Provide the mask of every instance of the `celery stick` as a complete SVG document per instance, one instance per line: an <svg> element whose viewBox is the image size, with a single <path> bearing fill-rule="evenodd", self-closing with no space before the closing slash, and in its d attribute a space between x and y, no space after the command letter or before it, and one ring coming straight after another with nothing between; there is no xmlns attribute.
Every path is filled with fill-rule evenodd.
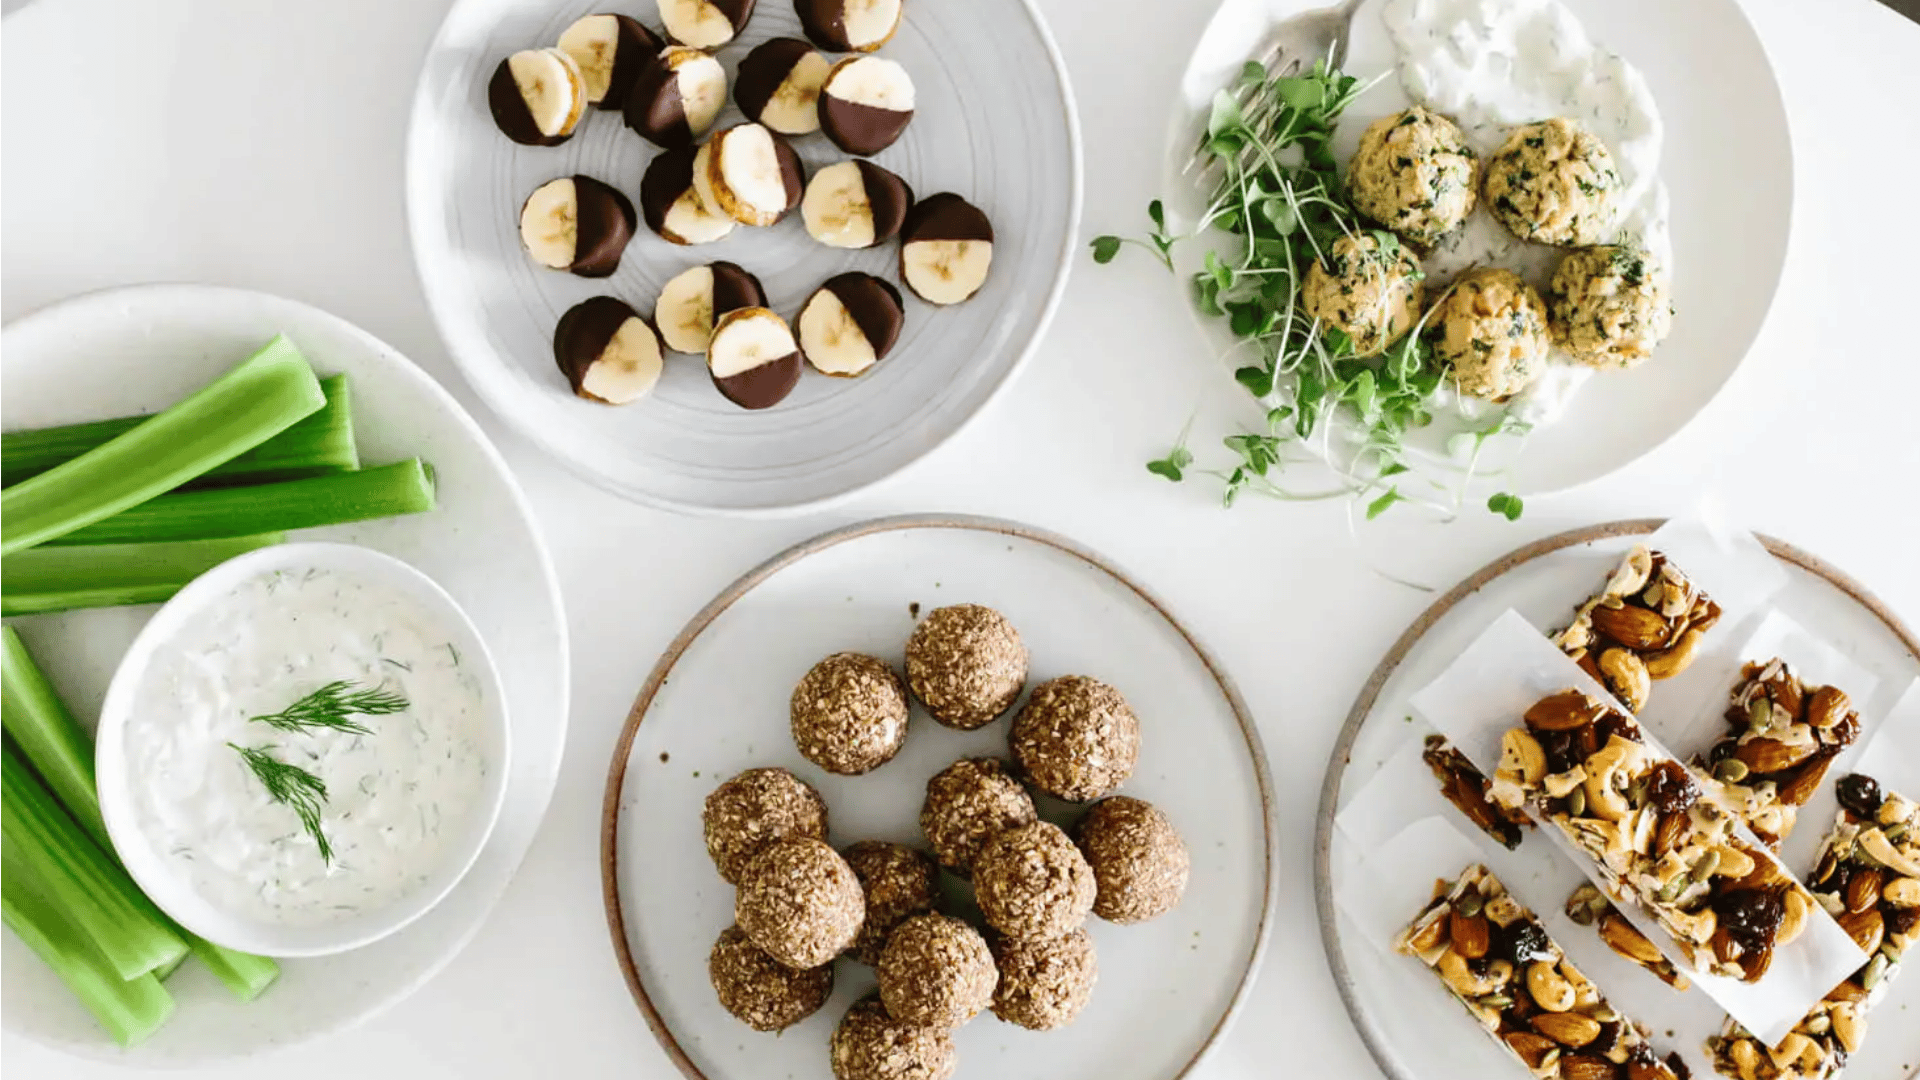
<svg viewBox="0 0 1920 1080"><path fill-rule="evenodd" d="M135 507L194 478L260 444L324 406L326 399L307 361L283 335L198 392L96 448L31 479L0 491L0 556L31 547ZM254 528L227 534L238 535L275 530Z"/></svg>
<svg viewBox="0 0 1920 1080"><path fill-rule="evenodd" d="M135 1045L157 1031L171 1015L175 1002L152 973L125 981L92 946L84 934L60 917L59 911L39 898L25 879L10 873L0 880L0 912L6 926L40 957L121 1046Z"/></svg>
<svg viewBox="0 0 1920 1080"><path fill-rule="evenodd" d="M268 533L255 536L155 543L88 546L43 545L0 558L0 615L13 616L86 608L162 602L171 597L195 577L240 554L284 541L284 533Z"/></svg>
<svg viewBox="0 0 1920 1080"><path fill-rule="evenodd" d="M134 979L170 964L187 951L187 943L170 928L166 919L125 872L101 851L54 799L9 743L0 757L0 879L20 875L89 938L121 979Z"/></svg>
<svg viewBox="0 0 1920 1080"><path fill-rule="evenodd" d="M55 544L118 544L230 537L321 526L427 511L436 505L431 471L419 459L411 459L386 466L283 483L168 494L56 539Z"/></svg>
<svg viewBox="0 0 1920 1080"><path fill-rule="evenodd" d="M270 439L191 481L188 487L274 482L359 468L351 418L351 399L346 375L336 375L319 380L328 402L321 410L302 419ZM133 416L58 427L0 434L0 487L13 485L56 467L136 427L150 416Z"/></svg>

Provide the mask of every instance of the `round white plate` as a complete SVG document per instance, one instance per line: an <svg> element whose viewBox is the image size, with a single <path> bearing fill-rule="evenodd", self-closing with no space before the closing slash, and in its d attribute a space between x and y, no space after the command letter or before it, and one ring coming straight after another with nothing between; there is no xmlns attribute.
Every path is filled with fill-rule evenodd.
<svg viewBox="0 0 1920 1080"><path fill-rule="evenodd" d="M1391 1080L1435 1080L1512 1074L1518 1067L1428 974L1366 940L1335 900L1361 855L1333 819L1380 768L1432 732L1424 723L1411 723L1410 697L1440 673L1496 616L1513 607L1537 626L1548 626L1596 589L1627 550L1660 522L1628 521L1585 528L1543 539L1491 563L1439 599L1406 631L1370 677L1336 742L1322 795L1315 853L1316 892L1322 936L1337 985L1362 1038ZM1576 927L1558 911L1580 874L1531 834L1518 852L1506 853L1490 840L1481 846L1512 889L1541 915L1561 946L1623 1012L1649 1025L1660 1051L1679 1050L1702 1079L1716 1075L1700 1051L1704 1037L1717 1031L1723 1014L1700 990L1678 995L1652 976L1614 955L1593 930ZM1920 671L1920 641L1856 582L1817 558L1776 541L1765 541L1788 572L1788 584L1768 602L1880 680L1858 705L1868 724L1875 724ZM1848 1080L1893 1080L1910 1076L1920 1056L1920 1026L1902 1018L1920 1006L1920 980L1898 980L1875 1010L1870 1035L1847 1069ZM1481 836L1443 798L1422 765L1419 783L1405 796L1407 823L1435 814L1477 840ZM1804 875L1832 819L1832 803L1822 813L1806 812L1783 852L1791 868ZM1692 701L1702 689L1717 699L1725 683L1704 663L1666 687ZM1425 892L1407 898L1408 919L1426 899ZM1752 631L1745 624L1725 631L1733 639Z"/></svg>
<svg viewBox="0 0 1920 1080"><path fill-rule="evenodd" d="M842 959L832 1000L819 1013L777 1037L752 1032L719 1007L706 975L712 940L732 921L733 893L714 872L702 842L702 800L720 781L752 765L783 765L818 787L829 805L835 846L870 837L919 844L918 815L927 779L957 758L1007 754L1007 720L967 734L936 725L917 707L900 757L865 777L830 777L798 756L788 732L787 705L793 686L815 661L836 650L867 651L899 666L917 612L962 601L999 608L1017 626L1032 655L1031 683L1067 673L1091 674L1120 688L1142 720L1142 761L1122 791L1161 805L1182 833L1192 857L1192 877L1181 906L1157 920L1129 928L1089 919L1099 953L1100 979L1090 1003L1074 1024L1055 1032L1034 1033L983 1015L956 1033L962 1077L1167 1080L1188 1074L1230 1023L1258 965L1271 913L1276 829L1264 754L1244 704L1217 665L1157 600L1099 557L1060 537L1008 522L974 518L918 517L871 521L816 538L773 558L721 593L678 637L645 685L615 751L606 801L603 874L615 947L637 1002L671 1057L693 1080L827 1079L827 1038L849 1005L873 985L870 969Z"/></svg>
<svg viewBox="0 0 1920 1080"><path fill-rule="evenodd" d="M406 997L453 958L481 925L516 871L548 806L563 751L569 689L567 629L551 564L528 507L505 463L457 403L403 355L339 318L296 302L240 289L159 284L90 294L41 310L5 327L5 429L30 428L160 410L241 361L278 332L288 333L321 373L350 375L356 434L364 461L375 464L419 455L437 471L439 506L429 514L302 532L299 537L361 544L400 558L429 575L460 603L496 658L511 717L513 751L505 800L495 832L462 882L437 907L406 929L372 946L332 957L284 961L281 980L253 1004L240 1004L206 971L190 961L168 983L179 1008L161 1032L134 1050L119 1051L45 966L8 933L0 957L5 1029L67 1051L133 1066L189 1067L290 1046L363 1021ZM143 605L11 620L71 708L90 726L120 658L155 608Z"/></svg>
<svg viewBox="0 0 1920 1080"><path fill-rule="evenodd" d="M1643 73L1654 93L1666 127L1661 176L1670 191L1676 314L1673 333L1651 360L1630 372L1602 372L1582 386L1565 417L1521 440L1489 441L1479 470L1488 488L1528 495L1552 493L1595 480L1629 465L1680 432L1728 382L1758 336L1777 289L1788 245L1793 203L1793 166L1788 126L1779 88L1761 43L1735 0L1560 0L1578 17L1593 41L1623 57ZM1169 205L1197 215L1202 195L1183 172L1213 93L1236 78L1243 62L1264 52L1272 26L1304 11L1331 6L1321 0L1224 0L1188 63L1171 126L1166 170ZM1365 81L1389 69L1395 55L1379 16L1383 0L1364 0L1344 70ZM1348 109L1341 123L1341 164L1364 125L1409 103L1396 78L1391 75ZM1211 355L1220 355L1238 339L1193 308ZM1442 437L1414 434L1408 444L1429 455L1429 470L1457 468L1439 455ZM1179 288L1190 297L1190 278L1207 246L1198 240L1184 245ZM1699 78L1702 48L1711 50L1713 78ZM1223 379L1238 365L1220 361Z"/></svg>
<svg viewBox="0 0 1920 1080"><path fill-rule="evenodd" d="M808 238L797 211L773 229L740 228L722 242L694 247L672 246L641 225L615 276L594 282L534 266L521 247L517 225L521 205L537 184L580 172L614 185L634 199L655 148L625 128L619 114L590 110L573 139L557 148L517 147L495 128L485 102L485 84L502 58L518 49L551 44L573 19L601 9L591 0L462 0L454 5L426 59L414 103L408 149L408 205L415 258L435 320L469 381L503 418L583 476L628 498L690 512L749 513L796 509L844 497L901 469L946 440L1003 388L1038 340L1062 291L1076 250L1082 173L1079 134L1064 65L1031 0L913 0L896 35L879 53L905 65L916 83L916 116L901 141L872 159L904 177L919 195L956 191L985 211L995 227L994 267L985 289L962 306L937 309L906 293L906 327L892 355L859 380L830 379L809 371L786 403L761 413L741 410L718 395L700 358L674 354L655 393L634 405L614 409L575 398L555 365L550 345L558 316L586 297L609 293L651 313L663 282L687 267L716 260L735 261L762 279L772 307L791 319L810 292L835 273L857 268L898 282L897 244L855 253L825 248ZM749 48L773 36L801 36L790 2L764 0L739 41L718 51L730 74ZM809 172L845 157L820 134L793 140ZM651 2L634 12L658 30ZM730 104L718 127L744 119Z"/></svg>

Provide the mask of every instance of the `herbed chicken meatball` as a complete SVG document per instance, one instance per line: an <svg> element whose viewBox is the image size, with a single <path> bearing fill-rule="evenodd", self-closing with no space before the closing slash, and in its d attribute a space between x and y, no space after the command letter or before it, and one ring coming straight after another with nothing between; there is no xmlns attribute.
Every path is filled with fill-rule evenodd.
<svg viewBox="0 0 1920 1080"><path fill-rule="evenodd" d="M1483 195L1491 213L1519 238L1555 245L1576 246L1606 242L1615 229L1621 180L1607 147L1599 138L1572 119L1555 118L1516 128L1486 166Z"/></svg>
<svg viewBox="0 0 1920 1080"><path fill-rule="evenodd" d="M1306 276L1302 297L1306 312L1324 326L1339 329L1351 339L1353 356L1375 356L1406 334L1417 321L1424 298L1424 275L1416 258L1390 234L1367 232L1337 238L1323 257L1315 260Z"/></svg>
<svg viewBox="0 0 1920 1080"><path fill-rule="evenodd" d="M1545 306L1536 291L1513 272L1498 268L1479 268L1463 274L1430 312L1426 335L1437 359L1449 365L1461 394L1501 402L1531 385L1544 370L1549 347Z"/></svg>
<svg viewBox="0 0 1920 1080"><path fill-rule="evenodd" d="M1419 106L1379 119L1365 130L1347 170L1347 190L1352 204L1362 215L1418 245L1429 246L1464 221L1475 206L1479 163L1460 128L1448 118Z"/></svg>
<svg viewBox="0 0 1920 1080"><path fill-rule="evenodd" d="M1667 273L1644 252L1629 246L1609 245L1575 249L1562 259L1552 277L1547 296L1552 341L1582 363L1601 369L1628 369L1646 360L1671 330L1673 315Z"/></svg>

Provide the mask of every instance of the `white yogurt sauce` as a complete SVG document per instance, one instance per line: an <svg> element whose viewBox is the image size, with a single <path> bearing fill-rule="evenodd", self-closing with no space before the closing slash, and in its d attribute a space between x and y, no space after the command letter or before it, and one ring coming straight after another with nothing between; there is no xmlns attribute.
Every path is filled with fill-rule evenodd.
<svg viewBox="0 0 1920 1080"><path fill-rule="evenodd" d="M154 654L124 734L137 826L208 902L238 917L290 926L318 926L402 899L434 874L448 848L463 838L490 768L480 686L442 626L407 595L385 584L338 571L262 572L190 620ZM374 734L284 732L249 718L277 712L336 679L398 691L410 706L396 714L353 718ZM292 810L272 800L230 744L274 748L274 756L318 775L329 789L321 824L334 852L328 865Z"/></svg>

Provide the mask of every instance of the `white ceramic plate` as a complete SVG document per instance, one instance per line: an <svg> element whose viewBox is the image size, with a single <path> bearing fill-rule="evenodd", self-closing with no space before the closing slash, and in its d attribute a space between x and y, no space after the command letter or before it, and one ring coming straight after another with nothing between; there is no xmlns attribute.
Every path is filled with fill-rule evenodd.
<svg viewBox="0 0 1920 1080"><path fill-rule="evenodd" d="M496 656L511 718L513 751L503 810L493 835L460 885L418 922L371 947L331 957L286 961L280 982L253 1004L239 1004L206 972L190 962L168 984L179 1004L168 1026L142 1046L122 1053L37 958L8 933L0 957L5 1029L76 1054L144 1067L183 1067L245 1057L299 1043L359 1022L402 1000L453 958L478 929L521 863L547 806L563 752L569 690L567 632L552 568L531 514L505 463L457 403L406 358L351 324L300 303L242 290L189 285L157 285L100 292L58 304L11 323L4 332L5 398L0 423L7 429L53 425L162 409L240 361L279 331L288 333L321 372L351 376L356 433L364 460L377 463L418 455L434 464L440 505L430 514L315 530L299 536L366 545L404 560L431 576L459 602ZM122 656L154 607L95 610L12 620L71 708L90 725Z"/></svg>
<svg viewBox="0 0 1920 1080"><path fill-rule="evenodd" d="M872 159L904 177L919 195L957 191L988 213L996 232L993 271L984 290L964 305L940 310L907 295L906 327L890 358L856 381L829 379L810 371L783 405L758 413L740 410L717 394L700 358L675 354L651 398L612 409L573 397L552 358L551 339L559 315L586 297L609 293L651 313L662 284L687 266L731 260L760 276L773 308L792 318L809 293L834 273L857 268L897 281L897 244L857 253L827 249L808 238L797 212L773 229L741 228L717 244L679 248L641 227L613 278L595 282L534 266L522 249L517 224L521 203L539 183L580 172L615 185L634 199L654 147L625 128L618 114L591 110L573 139L558 148L517 147L495 129L485 102L485 83L504 55L553 42L572 20L599 9L592 0L462 0L454 5L426 59L414 104L408 148L409 217L416 261L434 317L468 380L500 415L581 475L631 499L684 511L747 513L799 508L846 496L897 471L948 439L1005 384L1039 339L1076 257L1081 175L1079 135L1063 62L1030 0L918 0L907 4L901 29L880 53L905 65L916 83L916 116L900 142ZM773 36L801 36L789 2L761 2L741 39L718 53L730 72L751 47ZM817 133L793 141L809 171L845 157ZM658 30L652 3L633 11ZM730 104L718 126L743 119Z"/></svg>
<svg viewBox="0 0 1920 1080"><path fill-rule="evenodd" d="M1522 495L1545 494L1590 482L1627 466L1682 430L1726 384L1757 338L1778 286L1789 239L1793 196L1791 147L1784 105L1765 51L1735 0L1561 0L1581 21L1592 40L1623 57L1645 74L1666 123L1662 177L1670 192L1677 314L1672 335L1649 362L1629 372L1604 372L1584 384L1565 417L1518 443L1494 439L1481 463L1481 475L1511 468L1487 484ZM1168 140L1166 182L1171 205L1197 215L1201 198L1184 170L1213 92L1235 79L1243 62L1263 53L1273 25L1304 11L1331 6L1319 0L1224 0L1188 63ZM1383 0L1366 0L1359 9L1345 71L1364 80L1389 69L1394 55L1379 15ZM1366 122L1406 107L1408 100L1392 76L1351 106L1341 124L1346 154ZM1222 325L1193 311L1211 353L1218 356L1235 341ZM1185 291L1206 245L1186 244L1179 286ZM1711 50L1713 78L1699 78L1702 49ZM1429 467L1450 468L1443 458Z"/></svg>
<svg viewBox="0 0 1920 1080"><path fill-rule="evenodd" d="M1249 714L1215 663L1154 598L1096 556L1062 538L1003 521L904 517L857 525L802 544L749 573L696 616L655 669L618 744L609 783L603 849L606 898L616 947L641 1010L684 1073L695 1080L827 1079L827 1038L849 1005L873 985L869 968L841 960L833 999L819 1013L777 1037L751 1032L719 1007L707 977L706 958L715 936L732 921L733 893L714 872L702 842L702 800L720 781L752 765L783 765L818 787L829 805L835 846L869 837L920 843L917 821L927 779L959 757L1006 754L1007 720L964 734L935 725L917 706L901 756L865 777L830 777L800 758L788 734L787 705L793 686L816 660L839 649L871 652L899 666L917 612L956 602L983 602L1007 614L1031 650L1033 682L1068 673L1087 673L1118 686L1142 720L1142 761L1122 791L1161 805L1183 834L1194 864L1182 905L1158 920L1127 928L1090 919L1101 971L1091 1003L1072 1026L1048 1033L1030 1032L983 1015L956 1033L961 1077L1166 1080L1188 1074L1229 1024L1259 962L1271 909L1275 827L1265 759Z"/></svg>
<svg viewBox="0 0 1920 1080"><path fill-rule="evenodd" d="M1630 546L1660 523L1643 521L1591 527L1544 539L1492 563L1440 599L1411 627L1374 672L1336 743L1322 799L1316 847L1316 889L1322 932L1335 980L1364 1041L1391 1080L1434 1080L1511 1074L1517 1067L1426 971L1369 943L1335 899L1362 855L1334 820L1377 771L1432 732L1424 723L1410 722L1409 698L1439 674L1496 616L1513 607L1537 626L1549 626L1596 589ZM1684 1053L1698 1078L1716 1075L1700 1051L1704 1037L1717 1031L1723 1014L1700 990L1678 995L1652 976L1614 955L1591 928L1576 927L1558 911L1581 874L1542 837L1532 835L1511 854L1487 839L1481 851L1516 895L1536 911L1575 963L1590 975L1621 1011L1650 1024L1657 1047ZM1855 582L1804 551L1768 542L1788 573L1788 584L1768 602L1880 679L1872 693L1856 700L1865 723L1875 724L1920 671L1920 642ZM1869 1037L1847 1070L1848 1080L1894 1080L1910 1076L1920 1059L1920 1026L1905 1018L1920 1005L1920 980L1902 979L1876 1007ZM1831 781L1847 771L1844 757L1784 848L1784 857L1795 873L1806 874L1820 839L1832 823ZM1716 700L1732 682L1731 661L1702 661L1682 677L1656 686L1655 699ZM1476 841L1485 840L1445 801L1423 766L1403 798L1406 824L1436 814ZM1751 622L1725 628L1726 637L1738 639L1753 629ZM1423 892L1406 898L1409 921L1427 895ZM1876 729L1869 726L1860 746L1866 747Z"/></svg>

